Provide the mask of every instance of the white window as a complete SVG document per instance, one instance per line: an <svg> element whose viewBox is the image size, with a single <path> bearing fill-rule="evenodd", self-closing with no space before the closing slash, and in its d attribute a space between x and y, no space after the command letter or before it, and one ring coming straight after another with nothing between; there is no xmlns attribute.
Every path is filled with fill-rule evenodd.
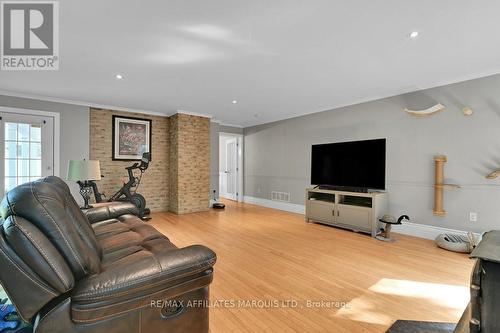
<svg viewBox="0 0 500 333"><path fill-rule="evenodd" d="M2 197L6 193L18 185L50 175L54 175L54 118L49 116L42 116L0 112L1 121L0 136L1 148L0 146L3 162L0 166L0 193Z"/></svg>

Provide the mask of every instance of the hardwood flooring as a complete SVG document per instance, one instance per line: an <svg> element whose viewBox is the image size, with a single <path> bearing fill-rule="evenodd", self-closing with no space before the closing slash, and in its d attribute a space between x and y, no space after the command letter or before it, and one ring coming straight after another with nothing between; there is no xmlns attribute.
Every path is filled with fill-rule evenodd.
<svg viewBox="0 0 500 333"><path fill-rule="evenodd" d="M313 223L306 223L303 216L253 205L227 202L227 210L181 215L166 213L155 213L150 223L168 236L179 247L202 243L214 250L218 256L211 291L210 327L213 332L384 332L398 319L442 322L457 322L468 301L468 282L473 263L467 256L442 250L436 247L432 241L396 234L397 243L386 243L373 239L366 235Z"/></svg>

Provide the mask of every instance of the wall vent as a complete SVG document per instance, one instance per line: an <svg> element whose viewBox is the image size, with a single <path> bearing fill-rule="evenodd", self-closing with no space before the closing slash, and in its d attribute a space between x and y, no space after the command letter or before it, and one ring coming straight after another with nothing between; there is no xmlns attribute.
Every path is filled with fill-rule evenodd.
<svg viewBox="0 0 500 333"><path fill-rule="evenodd" d="M284 192L272 191L271 194L271 200L285 202L290 202L290 193L288 192Z"/></svg>

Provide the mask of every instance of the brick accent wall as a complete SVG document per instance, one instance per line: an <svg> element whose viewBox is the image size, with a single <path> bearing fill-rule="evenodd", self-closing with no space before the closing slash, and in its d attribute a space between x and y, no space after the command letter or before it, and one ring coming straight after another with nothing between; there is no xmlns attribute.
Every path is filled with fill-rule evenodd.
<svg viewBox="0 0 500 333"><path fill-rule="evenodd" d="M149 115L91 108L90 113L90 159L96 160L100 160L101 167L101 171L104 176L102 180L97 183L100 191L105 193L109 197L112 195L122 186L121 179L127 177L126 167L134 163L131 161L112 161L112 116L115 115L130 117L143 118L152 120L152 160L147 170L144 174L138 192L146 198L147 205L153 212L160 211L168 211L169 205L169 117L149 116Z"/></svg>
<svg viewBox="0 0 500 333"><path fill-rule="evenodd" d="M100 191L105 193L109 197L115 193L121 186L121 178L127 178L126 167L134 163L130 161L112 161L112 115L152 119L152 161L144 175L138 192L146 198L148 207L154 212L167 210L180 214L203 211L208 210L210 190L210 118L179 114L169 117L163 117L101 109L91 108L90 113L90 159L101 160L101 171L104 177L98 184Z"/></svg>
<svg viewBox="0 0 500 333"><path fill-rule="evenodd" d="M201 117L183 114L176 114L170 118L171 129L170 136L170 210L179 214L202 211L208 210L209 203L210 181L210 119Z"/></svg>

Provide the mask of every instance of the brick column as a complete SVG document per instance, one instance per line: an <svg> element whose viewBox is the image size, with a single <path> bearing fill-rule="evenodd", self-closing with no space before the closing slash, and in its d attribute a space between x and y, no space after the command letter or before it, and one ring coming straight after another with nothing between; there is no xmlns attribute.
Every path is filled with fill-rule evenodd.
<svg viewBox="0 0 500 333"><path fill-rule="evenodd" d="M169 163L170 165L169 176L170 189L169 194L169 210L179 214L203 211L208 210L209 203L210 181L210 119L208 118L183 114L176 114L170 118L170 152Z"/></svg>

